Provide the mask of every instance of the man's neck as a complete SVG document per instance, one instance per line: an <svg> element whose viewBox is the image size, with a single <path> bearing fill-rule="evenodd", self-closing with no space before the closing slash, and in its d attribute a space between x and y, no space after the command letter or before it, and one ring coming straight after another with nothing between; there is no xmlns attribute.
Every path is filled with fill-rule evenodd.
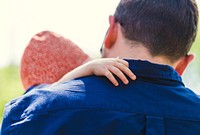
<svg viewBox="0 0 200 135"><path fill-rule="evenodd" d="M176 67L177 63L171 63L166 57L162 56L152 56L147 48L140 44L129 44L131 45L123 44L122 43L118 45L113 46L116 47L116 54L113 54L117 57L124 59L128 59L141 60L146 60L153 63L165 65L168 65L174 68ZM113 57L112 55L111 57Z"/></svg>
<svg viewBox="0 0 200 135"><path fill-rule="evenodd" d="M144 60L146 60L153 63L167 65L172 66L174 69L177 65L177 61L176 63L171 63L166 57L162 56L152 56L147 48L141 43L140 42L127 40L122 33L121 29L121 25L117 24L118 29L117 36L117 37L114 44L109 48L105 48L105 52L103 55L103 57L109 57L113 58L114 57L118 57L124 59Z"/></svg>

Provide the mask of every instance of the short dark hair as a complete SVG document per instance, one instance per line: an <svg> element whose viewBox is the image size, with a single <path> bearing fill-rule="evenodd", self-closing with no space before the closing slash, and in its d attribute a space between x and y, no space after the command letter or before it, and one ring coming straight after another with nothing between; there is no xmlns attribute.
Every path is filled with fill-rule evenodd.
<svg viewBox="0 0 200 135"><path fill-rule="evenodd" d="M144 44L146 48L148 48L152 56L164 56L168 58L172 63L188 53L195 39L197 33L198 17L198 9L195 0L121 0L116 10L115 15L115 20L121 24L124 37L129 40L133 40Z"/></svg>

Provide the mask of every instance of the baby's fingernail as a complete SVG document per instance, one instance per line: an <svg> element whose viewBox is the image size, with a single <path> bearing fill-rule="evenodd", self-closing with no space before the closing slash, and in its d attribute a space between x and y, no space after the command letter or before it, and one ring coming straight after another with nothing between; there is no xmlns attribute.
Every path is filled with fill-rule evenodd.
<svg viewBox="0 0 200 135"><path fill-rule="evenodd" d="M117 86L120 84L116 83L113 85Z"/></svg>
<svg viewBox="0 0 200 135"><path fill-rule="evenodd" d="M128 84L130 82L127 80L123 83Z"/></svg>
<svg viewBox="0 0 200 135"><path fill-rule="evenodd" d="M136 76L134 75L132 75L131 78L132 80L136 80Z"/></svg>

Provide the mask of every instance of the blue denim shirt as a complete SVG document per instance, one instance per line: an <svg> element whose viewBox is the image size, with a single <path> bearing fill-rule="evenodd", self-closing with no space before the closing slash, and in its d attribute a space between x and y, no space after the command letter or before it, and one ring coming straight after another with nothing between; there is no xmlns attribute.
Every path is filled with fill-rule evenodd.
<svg viewBox="0 0 200 135"><path fill-rule="evenodd" d="M137 76L137 81L131 81L127 86L120 82L120 86L116 87L104 77L90 76L77 79L53 86L47 85L41 88L36 88L18 98L13 100L5 106L2 130L2 135L123 135L200 135L200 98L193 92L184 86L180 77L175 70L169 66L153 64L146 61L142 61L128 60L131 69Z"/></svg>

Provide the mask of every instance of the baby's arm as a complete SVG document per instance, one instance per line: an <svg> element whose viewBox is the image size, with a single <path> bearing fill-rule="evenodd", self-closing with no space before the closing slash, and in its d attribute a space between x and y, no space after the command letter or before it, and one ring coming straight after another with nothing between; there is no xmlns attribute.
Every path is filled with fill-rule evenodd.
<svg viewBox="0 0 200 135"><path fill-rule="evenodd" d="M71 80L76 78L85 76L94 75L101 76L105 76L116 86L118 86L119 85L117 81L114 76L115 75L120 78L123 82L124 84L128 84L129 82L125 75L126 75L132 79L133 80L137 79L136 78L136 77L129 68L129 63L126 61L122 59L116 58L101 58L103 59L99 59L88 62L80 66L63 76L58 82L58 83Z"/></svg>

